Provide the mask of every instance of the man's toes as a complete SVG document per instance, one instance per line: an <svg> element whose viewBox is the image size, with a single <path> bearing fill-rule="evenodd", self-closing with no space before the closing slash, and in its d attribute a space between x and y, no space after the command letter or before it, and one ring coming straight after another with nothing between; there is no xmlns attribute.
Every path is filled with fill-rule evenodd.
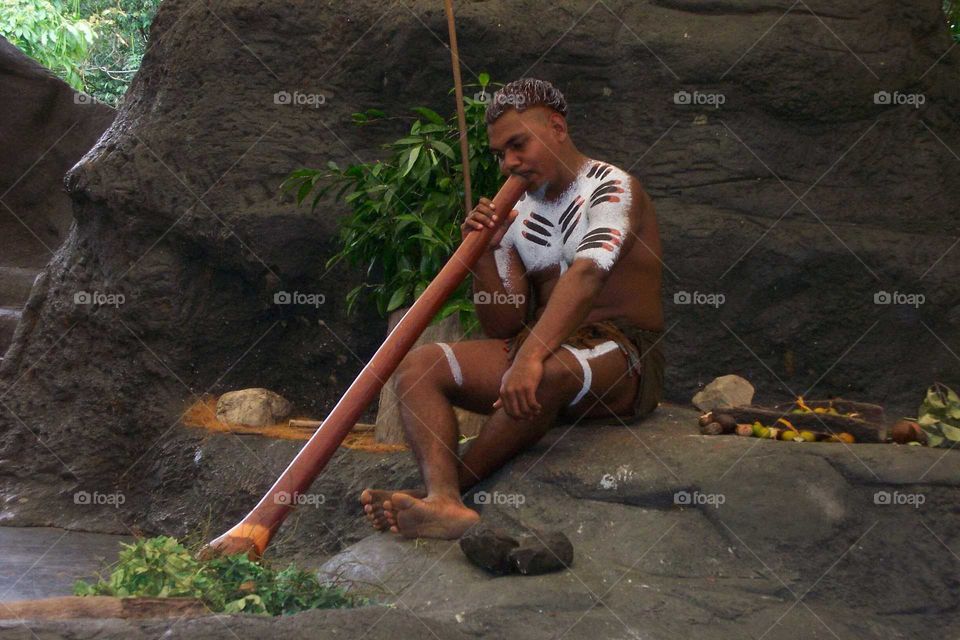
<svg viewBox="0 0 960 640"><path fill-rule="evenodd" d="M389 501L384 501L384 509L391 511L401 511L412 507L422 501L403 493L394 493Z"/></svg>
<svg viewBox="0 0 960 640"><path fill-rule="evenodd" d="M361 504L368 505L372 503L373 499L373 495L371 489L366 489L361 492L360 499Z"/></svg>
<svg viewBox="0 0 960 640"><path fill-rule="evenodd" d="M367 517L372 527L378 530L383 530L388 528L389 524L386 519L381 516L377 515L372 515Z"/></svg>

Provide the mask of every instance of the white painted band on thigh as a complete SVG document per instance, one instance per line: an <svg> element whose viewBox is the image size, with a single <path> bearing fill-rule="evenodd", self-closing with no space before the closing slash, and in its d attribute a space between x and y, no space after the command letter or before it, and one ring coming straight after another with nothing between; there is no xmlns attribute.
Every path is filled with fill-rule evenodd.
<svg viewBox="0 0 960 640"><path fill-rule="evenodd" d="M444 352L456 385L461 387L463 382L462 373L459 363L451 347L445 343L436 343Z"/></svg>
<svg viewBox="0 0 960 640"><path fill-rule="evenodd" d="M580 363L583 371L583 384L581 389L577 395L568 405L569 407L579 403L589 390L592 382L592 371L589 362L590 359L603 355L619 347L615 341L610 340L599 344L589 349L578 349L566 344L560 345L572 353Z"/></svg>

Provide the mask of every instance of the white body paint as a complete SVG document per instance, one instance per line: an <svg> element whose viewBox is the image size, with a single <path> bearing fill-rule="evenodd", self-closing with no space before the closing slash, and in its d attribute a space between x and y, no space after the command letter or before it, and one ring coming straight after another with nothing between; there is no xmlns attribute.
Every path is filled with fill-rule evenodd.
<svg viewBox="0 0 960 640"><path fill-rule="evenodd" d="M494 258L499 276L507 293L510 294L515 293L509 272L509 247L502 243L494 251Z"/></svg>
<svg viewBox="0 0 960 640"><path fill-rule="evenodd" d="M581 389L573 400L568 405L568 407L576 404L582 400L589 390L592 383L592 370L589 363L590 359L603 355L615 349L619 348L615 341L610 340L599 344L589 349L578 349L566 344L561 345L573 354L581 365L583 372L583 383Z"/></svg>
<svg viewBox="0 0 960 640"><path fill-rule="evenodd" d="M509 248L516 248L528 273L559 267L559 274L563 273L576 258L589 258L604 270L610 270L619 256L622 240L629 231L629 211L632 200L629 173L611 165L589 159L566 191L554 201L543 201L541 193L526 193L516 205L518 215L509 228L495 253L498 271L505 287L509 287L507 269ZM597 240L594 245L606 245L580 247L585 238Z"/></svg>
<svg viewBox="0 0 960 640"><path fill-rule="evenodd" d="M443 351L445 355L456 385L460 387L463 383L462 371L458 361L451 347L446 343L436 343Z"/></svg>

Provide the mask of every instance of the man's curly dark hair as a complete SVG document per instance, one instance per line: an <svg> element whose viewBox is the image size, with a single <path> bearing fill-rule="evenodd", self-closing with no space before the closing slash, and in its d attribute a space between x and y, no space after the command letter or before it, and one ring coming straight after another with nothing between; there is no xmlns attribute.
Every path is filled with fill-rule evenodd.
<svg viewBox="0 0 960 640"><path fill-rule="evenodd" d="M506 112L511 107L515 108L518 112L522 112L531 107L540 105L548 107L567 117L567 103L563 94L548 81L532 78L521 78L507 84L495 92L486 107L485 120L487 125L492 124Z"/></svg>

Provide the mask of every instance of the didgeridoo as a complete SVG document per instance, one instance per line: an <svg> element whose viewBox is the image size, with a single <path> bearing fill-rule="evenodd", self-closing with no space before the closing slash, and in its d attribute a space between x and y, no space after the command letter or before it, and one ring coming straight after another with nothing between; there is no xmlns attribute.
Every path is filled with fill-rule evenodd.
<svg viewBox="0 0 960 640"><path fill-rule="evenodd" d="M447 299L466 277L487 246L491 236L504 221L522 195L527 181L517 175L509 177L493 199L499 217L494 226L468 233L453 255L396 326L350 386L322 424L255 507L237 524L201 549L200 556L206 558L244 553L253 558L261 556L275 533L297 502L297 496L306 492L316 477L325 467L349 432Z"/></svg>

